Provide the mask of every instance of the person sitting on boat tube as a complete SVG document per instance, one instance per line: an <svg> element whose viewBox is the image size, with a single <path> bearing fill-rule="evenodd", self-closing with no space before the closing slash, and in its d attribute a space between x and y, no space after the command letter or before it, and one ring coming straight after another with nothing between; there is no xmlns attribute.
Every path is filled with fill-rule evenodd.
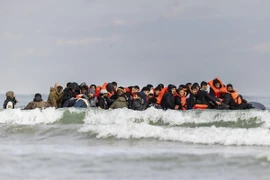
<svg viewBox="0 0 270 180"><path fill-rule="evenodd" d="M77 83L73 82L74 83L70 83L66 89L64 90L62 104L63 104L63 108L65 103L65 102L71 99L72 98L76 98L77 95L80 94L80 91L79 87Z"/></svg>
<svg viewBox="0 0 270 180"><path fill-rule="evenodd" d="M179 110L187 110L187 102L184 88L180 87L179 89L178 87L177 93L178 91L178 96L176 98L176 104L179 105Z"/></svg>
<svg viewBox="0 0 270 180"><path fill-rule="evenodd" d="M214 97L219 98L220 98L221 95L225 92L226 92L226 90L225 86L222 81L218 78L215 78L215 79L209 82L208 83L210 87L210 91L209 94Z"/></svg>
<svg viewBox="0 0 270 180"><path fill-rule="evenodd" d="M35 95L33 101L28 103L28 105L23 109L26 110L30 110L38 108L42 109L50 107L50 103L49 105L48 103L43 101L42 96L42 95L38 93L36 94Z"/></svg>
<svg viewBox="0 0 270 180"><path fill-rule="evenodd" d="M13 91L8 91L6 94L6 100L4 101L3 108L6 109L14 109L17 102L18 102L15 97L15 95Z"/></svg>
<svg viewBox="0 0 270 180"><path fill-rule="evenodd" d="M108 91L106 89L102 89L100 92L100 93L97 100L98 101L97 103L97 107L100 109L109 109L110 105L115 101L113 100L111 100L108 96Z"/></svg>
<svg viewBox="0 0 270 180"><path fill-rule="evenodd" d="M179 105L176 105L176 95L175 97L176 90L176 86L171 84L169 85L168 86L168 92L165 93L161 101L161 105L164 110L170 109L173 110L177 110L179 109Z"/></svg>
<svg viewBox="0 0 270 180"><path fill-rule="evenodd" d="M94 89L90 89L89 91L88 89L88 97L89 99L90 107L96 107L97 99L96 95L95 97L96 94Z"/></svg>
<svg viewBox="0 0 270 180"><path fill-rule="evenodd" d="M128 108L128 100L129 100L127 96L125 95L125 91L123 87L119 87L117 90L117 97L118 97L112 104L109 109L115 109L124 108Z"/></svg>
<svg viewBox="0 0 270 180"><path fill-rule="evenodd" d="M141 94L140 92L136 92L135 94L134 92L134 98L131 105L131 109L138 111L142 111L146 109L147 108L147 104L143 101L145 100L141 98Z"/></svg>
<svg viewBox="0 0 270 180"><path fill-rule="evenodd" d="M205 91L208 92L207 89L208 89L208 85L207 82L203 81L201 83L200 89Z"/></svg>
<svg viewBox="0 0 270 180"><path fill-rule="evenodd" d="M195 109L216 109L219 107L217 106L221 106L225 109L226 109L226 106L222 106L222 103L221 103L219 99L210 95L205 91L203 90L199 90L197 86L192 84L191 91L192 97L191 95L193 101L189 101L188 103L193 103L188 105L189 106L193 107ZM219 109L221 109L220 107Z"/></svg>
<svg viewBox="0 0 270 180"><path fill-rule="evenodd" d="M140 93L141 93L141 96L140 96L144 101L147 105L148 107L148 96L150 92L150 88L146 86L144 87L143 87Z"/></svg>
<svg viewBox="0 0 270 180"><path fill-rule="evenodd" d="M234 110L239 109L251 109L252 107L252 105L247 102L241 95L237 93L237 91L233 89L233 85L231 84L226 85L227 93L224 93L223 98L224 96L224 103L230 107L228 108Z"/></svg>

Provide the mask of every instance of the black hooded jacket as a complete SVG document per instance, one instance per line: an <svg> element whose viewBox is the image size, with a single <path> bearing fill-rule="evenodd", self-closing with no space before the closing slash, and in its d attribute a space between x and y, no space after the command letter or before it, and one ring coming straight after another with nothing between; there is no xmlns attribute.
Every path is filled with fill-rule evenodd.
<svg viewBox="0 0 270 180"><path fill-rule="evenodd" d="M10 102L12 102L12 107L13 105L12 109L14 109L16 104L17 103L15 98L7 97L5 101L4 100L3 109L6 109L7 108L7 104Z"/></svg>
<svg viewBox="0 0 270 180"><path fill-rule="evenodd" d="M66 101L72 99L70 98L75 98L77 94L80 94L80 90L78 84L76 83L71 83L70 86L64 89L63 94L62 107ZM75 89L75 92L72 92L72 89Z"/></svg>
<svg viewBox="0 0 270 180"><path fill-rule="evenodd" d="M176 87L172 85L168 87L168 92L164 94L164 95L161 102L162 108L166 110L169 109L175 109L176 102L176 98L175 97L172 93L171 89L176 88Z"/></svg>

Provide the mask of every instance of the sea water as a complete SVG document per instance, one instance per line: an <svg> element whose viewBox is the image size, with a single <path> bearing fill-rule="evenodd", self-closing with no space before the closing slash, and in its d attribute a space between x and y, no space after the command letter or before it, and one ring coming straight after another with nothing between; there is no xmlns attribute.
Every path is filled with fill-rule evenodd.
<svg viewBox="0 0 270 180"><path fill-rule="evenodd" d="M29 111L21 110L32 99L34 95L18 95L18 109L10 110L0 110L0 180L25 179L79 179L116 179L190 179L194 180L209 179L221 180L230 179L270 179L270 111L251 110L239 111L197 110L193 111L164 111L151 108L142 112L125 109L112 110L84 109L58 109L50 108L43 110L38 109ZM260 102L270 108L270 97L247 96L247 100ZM3 101L5 96L0 96Z"/></svg>

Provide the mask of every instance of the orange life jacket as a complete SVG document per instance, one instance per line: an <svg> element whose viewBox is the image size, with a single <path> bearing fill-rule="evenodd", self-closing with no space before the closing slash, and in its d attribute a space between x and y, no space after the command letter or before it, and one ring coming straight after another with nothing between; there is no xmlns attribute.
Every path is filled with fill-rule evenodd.
<svg viewBox="0 0 270 180"><path fill-rule="evenodd" d="M214 92L216 97L219 98L220 97L222 93L226 92L226 89L222 81L218 78L215 78L214 80L210 81L209 83L208 81L209 86L213 89ZM216 79L219 80L220 84L221 84L221 88L216 88L213 82L213 81Z"/></svg>
<svg viewBox="0 0 270 180"><path fill-rule="evenodd" d="M77 99L82 98L82 96L85 94L77 94L76 97Z"/></svg>
<svg viewBox="0 0 270 180"><path fill-rule="evenodd" d="M108 83L106 81L101 87L101 89L106 89L106 87Z"/></svg>
<svg viewBox="0 0 270 180"><path fill-rule="evenodd" d="M160 105L163 97L166 91L168 91L168 87L166 87L162 89L160 93L156 99L157 99L157 104Z"/></svg>
<svg viewBox="0 0 270 180"><path fill-rule="evenodd" d="M188 94L188 89L187 88L183 88L183 89L185 93L184 93L186 97Z"/></svg>
<svg viewBox="0 0 270 180"><path fill-rule="evenodd" d="M101 86L97 86L95 91L96 93L95 92L95 97L98 97L100 93L101 89Z"/></svg>
<svg viewBox="0 0 270 180"><path fill-rule="evenodd" d="M183 97L180 97L181 102L182 110L187 110L187 107L186 96L181 96Z"/></svg>
<svg viewBox="0 0 270 180"><path fill-rule="evenodd" d="M110 98L115 94L113 90L110 94L110 92L108 92L108 97Z"/></svg>
<svg viewBox="0 0 270 180"><path fill-rule="evenodd" d="M195 104L193 107L193 109L207 109L208 107L208 105L204 104Z"/></svg>
<svg viewBox="0 0 270 180"><path fill-rule="evenodd" d="M242 100L240 96L237 92L237 91L234 90L234 92L229 92L227 93L231 94L232 97L235 102L236 103L240 105L241 103L242 105Z"/></svg>

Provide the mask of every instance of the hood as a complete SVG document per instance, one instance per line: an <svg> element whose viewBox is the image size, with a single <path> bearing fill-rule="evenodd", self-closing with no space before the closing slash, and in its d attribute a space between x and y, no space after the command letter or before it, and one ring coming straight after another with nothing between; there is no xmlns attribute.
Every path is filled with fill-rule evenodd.
<svg viewBox="0 0 270 180"><path fill-rule="evenodd" d="M10 98L14 98L14 92L12 91L8 91L6 94L6 96Z"/></svg>
<svg viewBox="0 0 270 180"><path fill-rule="evenodd" d="M51 87L50 90L50 92L56 92L55 88Z"/></svg>
<svg viewBox="0 0 270 180"><path fill-rule="evenodd" d="M61 83L55 83L55 84L54 88L57 89L58 87L62 87L63 88L60 84Z"/></svg>
<svg viewBox="0 0 270 180"><path fill-rule="evenodd" d="M42 99L42 95L38 93L36 94L35 95L33 101L35 102L39 102L44 101Z"/></svg>

